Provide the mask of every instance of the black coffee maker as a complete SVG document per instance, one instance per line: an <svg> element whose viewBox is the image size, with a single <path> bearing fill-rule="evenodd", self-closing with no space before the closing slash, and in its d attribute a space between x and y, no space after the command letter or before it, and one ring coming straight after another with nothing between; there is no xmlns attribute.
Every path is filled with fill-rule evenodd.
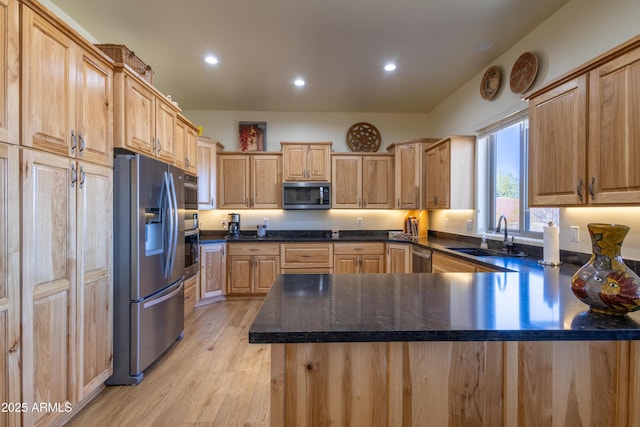
<svg viewBox="0 0 640 427"><path fill-rule="evenodd" d="M228 216L227 224L228 228L228 235L231 237L239 237L240 229L240 214L238 213L229 213Z"/></svg>

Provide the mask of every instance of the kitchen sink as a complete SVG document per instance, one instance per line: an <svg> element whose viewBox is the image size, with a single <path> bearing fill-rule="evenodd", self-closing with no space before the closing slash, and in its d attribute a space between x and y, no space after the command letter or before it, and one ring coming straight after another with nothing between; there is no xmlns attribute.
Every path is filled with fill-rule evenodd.
<svg viewBox="0 0 640 427"><path fill-rule="evenodd" d="M523 257L527 255L523 253L517 253L509 254L497 251L486 249L471 247L473 248L464 248L452 247L447 249L474 256L478 256L478 257L482 256L505 257Z"/></svg>

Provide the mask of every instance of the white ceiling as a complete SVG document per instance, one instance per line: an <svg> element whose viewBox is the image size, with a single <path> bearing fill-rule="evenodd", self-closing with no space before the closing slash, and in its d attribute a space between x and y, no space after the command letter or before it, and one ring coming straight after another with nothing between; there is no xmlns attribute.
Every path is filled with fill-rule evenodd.
<svg viewBox="0 0 640 427"><path fill-rule="evenodd" d="M482 71L520 39L564 5L567 0L174 0L51 0L101 43L125 44L155 71L154 85L165 94L170 94L182 109L273 111L426 113L473 76ZM215 66L204 64L203 56L214 53L221 61ZM382 70L386 61L396 61L398 68L392 75ZM473 49L475 45L487 41L494 43L491 49L479 52ZM291 82L300 75L308 82L303 88L296 88ZM508 82L509 69L503 70L503 81Z"/></svg>

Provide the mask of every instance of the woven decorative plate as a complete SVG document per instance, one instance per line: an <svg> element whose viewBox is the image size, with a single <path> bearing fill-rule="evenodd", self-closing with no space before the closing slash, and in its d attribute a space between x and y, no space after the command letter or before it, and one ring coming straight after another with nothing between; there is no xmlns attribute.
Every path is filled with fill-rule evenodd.
<svg viewBox="0 0 640 427"><path fill-rule="evenodd" d="M525 52L516 60L512 68L510 76L510 86L513 93L523 93L529 88L535 79L538 71L538 59L532 52Z"/></svg>
<svg viewBox="0 0 640 427"><path fill-rule="evenodd" d="M495 97L499 89L501 81L501 74L500 69L496 66L492 66L487 69L482 78L480 90L481 97L486 100L490 100Z"/></svg>
<svg viewBox="0 0 640 427"><path fill-rule="evenodd" d="M346 140L347 138L347 144L350 149L355 152L377 152L381 143L381 136L376 127L371 124L363 122L359 122L351 126L347 133Z"/></svg>

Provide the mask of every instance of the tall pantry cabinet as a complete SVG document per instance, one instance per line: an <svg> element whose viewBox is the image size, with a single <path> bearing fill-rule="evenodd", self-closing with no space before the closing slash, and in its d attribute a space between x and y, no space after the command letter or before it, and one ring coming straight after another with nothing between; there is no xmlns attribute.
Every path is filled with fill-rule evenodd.
<svg viewBox="0 0 640 427"><path fill-rule="evenodd" d="M20 176L22 231L22 294L21 401L29 405L41 402L60 405L61 411L40 412L28 411L22 414L22 424L26 426L59 423L70 415L64 411L97 391L112 373L112 175L113 141L113 69L111 61L35 2L26 0L21 3L22 74L21 91L22 133L20 156Z"/></svg>
<svg viewBox="0 0 640 427"><path fill-rule="evenodd" d="M0 390L0 402L19 402L21 398L20 387L20 253L19 240L20 236L19 221L19 189L16 184L19 180L19 156L18 152L19 118L19 17L17 0L0 0L0 68L0 378L4 378L4 383ZM11 413L2 411L0 415L0 425L18 425L20 421L20 414L16 412Z"/></svg>

